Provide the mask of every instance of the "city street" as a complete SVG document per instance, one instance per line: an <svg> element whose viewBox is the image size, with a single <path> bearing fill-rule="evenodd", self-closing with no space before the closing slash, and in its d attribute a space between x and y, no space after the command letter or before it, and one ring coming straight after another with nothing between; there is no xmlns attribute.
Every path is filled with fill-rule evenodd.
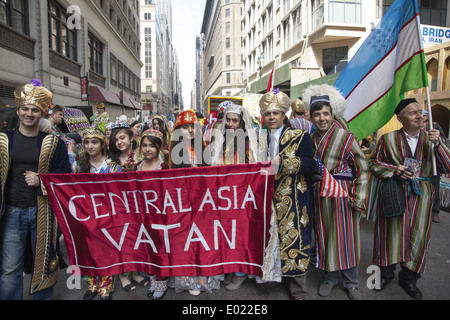
<svg viewBox="0 0 450 320"><path fill-rule="evenodd" d="M422 292L424 300L450 300L450 238L449 234L450 226L450 213L441 210L441 223L433 223L430 247L428 252L426 272L418 282L418 287ZM188 292L176 293L173 289L169 288L164 299L165 301L176 300L196 301L233 300L246 300L252 303L271 300L290 300L287 283L278 284L271 288L266 288L257 284L254 279L247 279L239 290L232 292L226 290L223 283L220 290L216 290L211 294L203 292L198 296L192 296ZM376 292L368 289L366 282L372 273L365 273L372 262L373 228L373 223L368 221L362 221L361 250L361 262L359 268L360 291L364 300L412 300L399 285L397 278L381 292ZM349 300L346 293L341 286L335 287L328 298L321 297L317 294L322 274L321 271L311 266L307 277L307 284L309 292L309 300ZM81 300L87 288L85 281L81 280L81 289L75 289L69 290L67 286L68 279L71 275L64 270L60 274L60 278L54 290L54 300ZM128 293L123 290L118 279L115 280L116 288L113 296L113 300L150 300L146 297L147 287L138 286L136 290ZM28 294L30 277L26 275L24 285L24 300L32 299ZM396 271L399 272L399 266Z"/></svg>

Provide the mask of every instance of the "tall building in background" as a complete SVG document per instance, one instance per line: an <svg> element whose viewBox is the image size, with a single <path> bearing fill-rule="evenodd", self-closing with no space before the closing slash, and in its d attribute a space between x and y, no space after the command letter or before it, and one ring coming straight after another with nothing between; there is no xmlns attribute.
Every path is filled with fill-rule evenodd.
<svg viewBox="0 0 450 320"><path fill-rule="evenodd" d="M242 95L246 93L265 93L273 70L274 70L273 86L288 94L292 100L300 96L308 85L324 83L334 84L339 75L373 29L379 22L394 0L244 0L240 1L226 0L215 1L207 0L205 8L201 32L204 39L202 43L203 62L200 66L202 80L200 89L204 101L208 95ZM450 41L450 14L449 10L450 0L417 0L419 8L424 35L426 59L430 85L433 113L438 113L436 119L442 120L441 126L449 133L450 105ZM426 106L425 91L421 89L410 93Z"/></svg>
<svg viewBox="0 0 450 320"><path fill-rule="evenodd" d="M204 64L203 74L202 89L201 93L203 102L209 95L233 96L243 90L242 73L241 39L242 35L241 24L242 2L237 0L207 0L203 20L201 32L203 39L202 44Z"/></svg>
<svg viewBox="0 0 450 320"><path fill-rule="evenodd" d="M179 73L178 58L172 42L172 8L170 0L140 0L141 41L142 45L141 58L144 65L141 73L142 89L142 102L145 115L156 114L161 114L170 116L179 111L183 104L181 92L181 83L179 77Z"/></svg>
<svg viewBox="0 0 450 320"><path fill-rule="evenodd" d="M38 1L24 0L0 1L0 56L2 62L0 66L0 103L14 106L13 90L16 86L28 82L33 78L39 78L45 86L53 92L55 104L82 109L88 117L93 113L98 102L103 102L112 120L124 113L129 117L137 117L141 111L140 96L140 72L142 65L140 60L139 17L139 6L137 0L128 1L124 0L111 1L93 0L42 0ZM82 78L86 76L89 81L89 101L84 101L81 96ZM123 101L119 98L122 93Z"/></svg>

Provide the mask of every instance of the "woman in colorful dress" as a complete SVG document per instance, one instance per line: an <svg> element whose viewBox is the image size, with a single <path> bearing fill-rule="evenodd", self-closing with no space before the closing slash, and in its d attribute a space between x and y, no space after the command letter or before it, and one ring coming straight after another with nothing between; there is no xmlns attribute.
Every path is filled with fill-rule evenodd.
<svg viewBox="0 0 450 320"><path fill-rule="evenodd" d="M121 172L120 166L107 157L106 137L99 129L92 128L85 131L83 139L84 153L81 159L73 163L72 168L72 173L104 173ZM83 300L92 300L98 293L101 300L111 300L114 289L114 282L115 276L100 277L98 276L84 276L84 278L88 284L88 290L84 295Z"/></svg>
<svg viewBox="0 0 450 320"><path fill-rule="evenodd" d="M136 143L133 138L133 133L126 121L112 124L112 131L109 146L110 155L112 160L120 165L123 172L135 170L136 165L140 160L138 153L136 151ZM136 287L133 283L133 281L144 287L150 282L138 272L134 271L132 272L126 272L118 276L124 289L124 290L128 292L136 289Z"/></svg>
<svg viewBox="0 0 450 320"><path fill-rule="evenodd" d="M141 140L140 151L144 159L137 164L135 170L137 171L160 170L168 169L167 164L162 161L159 156L162 145L163 136L161 132L153 129L148 129L143 134ZM151 284L146 296L152 300L162 300L167 290L167 284L168 278L153 275L149 277Z"/></svg>
<svg viewBox="0 0 450 320"><path fill-rule="evenodd" d="M205 145L200 124L194 112L190 110L181 113L176 117L172 137L169 156L170 162L170 168L186 168L206 166L211 161L205 158ZM208 277L204 276L191 276L173 277L169 279L169 286L174 288L177 293L188 290L191 295L199 295L201 291L205 291L211 293L213 289L220 289L220 281L224 279L222 275Z"/></svg>

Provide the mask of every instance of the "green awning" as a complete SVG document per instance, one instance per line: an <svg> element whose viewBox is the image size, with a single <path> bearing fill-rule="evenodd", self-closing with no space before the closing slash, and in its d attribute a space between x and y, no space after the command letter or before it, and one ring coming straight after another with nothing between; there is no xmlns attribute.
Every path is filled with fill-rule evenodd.
<svg viewBox="0 0 450 320"><path fill-rule="evenodd" d="M332 74L327 76L309 81L295 86L291 87L291 93L290 91L291 99L291 100L297 97L301 97L302 96L304 91L308 86L313 85L318 85L325 84L334 85L336 81L340 74L340 72L338 73Z"/></svg>

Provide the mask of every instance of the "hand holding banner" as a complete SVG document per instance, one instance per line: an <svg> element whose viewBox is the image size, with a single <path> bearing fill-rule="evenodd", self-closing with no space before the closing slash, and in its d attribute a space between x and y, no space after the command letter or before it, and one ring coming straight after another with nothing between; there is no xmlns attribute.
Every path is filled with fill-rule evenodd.
<svg viewBox="0 0 450 320"><path fill-rule="evenodd" d="M71 264L78 267L83 275L105 276L130 271L140 271L167 277L172 276L210 276L238 271L261 276L264 251L270 237L269 233L274 176L266 174L271 164L253 164L198 168L102 174L48 174L39 176L45 187L64 236Z"/></svg>

